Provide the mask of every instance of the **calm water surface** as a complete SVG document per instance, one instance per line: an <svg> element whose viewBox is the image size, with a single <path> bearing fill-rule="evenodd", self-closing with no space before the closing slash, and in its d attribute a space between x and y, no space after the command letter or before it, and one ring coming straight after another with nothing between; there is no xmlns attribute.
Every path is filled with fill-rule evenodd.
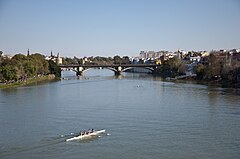
<svg viewBox="0 0 240 159"><path fill-rule="evenodd" d="M165 82L150 75L138 74L126 74L118 78L114 77L112 72L105 70L89 70L84 76L78 79L70 72L64 72L63 76L69 79L56 82L43 84L34 86L0 90L0 159L12 159L29 158L40 159L44 158L51 159L64 159L68 158L75 159L83 158L92 159L101 158L108 159L116 159L120 158L133 159L147 159L151 158L174 159L210 158L223 159L229 158L234 159L240 159L240 96L230 89L225 89L194 84ZM106 129L106 133L98 137L81 141L65 142L66 139L76 134L80 131L89 128L94 128L97 130Z"/></svg>

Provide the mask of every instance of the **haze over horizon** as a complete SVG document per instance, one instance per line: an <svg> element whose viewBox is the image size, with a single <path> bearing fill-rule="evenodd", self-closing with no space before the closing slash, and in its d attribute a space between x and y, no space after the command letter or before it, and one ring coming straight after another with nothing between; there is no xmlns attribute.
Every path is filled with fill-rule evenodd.
<svg viewBox="0 0 240 159"><path fill-rule="evenodd" d="M213 0L209 1L205 0L184 0L180 1L176 0L123 0L119 1L107 0L71 0L67 1L61 0L53 0L49 1L45 0L37 1L39 0L0 0L0 50L7 54L14 53L22 53L26 54L28 47L32 53L37 52L43 53L49 55L52 49L54 54L60 53L63 56L75 56L79 57L88 56L107 56L122 55L133 56L138 55L141 50L152 50L156 51L163 50L175 51L179 49L188 50L212 50L240 48L240 32L239 28L240 24L240 0Z"/></svg>

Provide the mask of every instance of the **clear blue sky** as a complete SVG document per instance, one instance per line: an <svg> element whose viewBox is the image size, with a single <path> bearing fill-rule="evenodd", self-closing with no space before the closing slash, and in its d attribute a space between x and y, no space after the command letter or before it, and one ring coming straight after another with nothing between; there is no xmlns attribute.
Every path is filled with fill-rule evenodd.
<svg viewBox="0 0 240 159"><path fill-rule="evenodd" d="M75 56L79 57L88 56L103 56L126 55L131 56L138 55L140 50L163 50L176 51L177 49L192 50L201 50L224 49L240 48L240 0L0 0L0 50L7 54L22 53L26 54L28 47L31 52L39 52L45 54L50 54L51 49L55 55L58 51L63 56Z"/></svg>

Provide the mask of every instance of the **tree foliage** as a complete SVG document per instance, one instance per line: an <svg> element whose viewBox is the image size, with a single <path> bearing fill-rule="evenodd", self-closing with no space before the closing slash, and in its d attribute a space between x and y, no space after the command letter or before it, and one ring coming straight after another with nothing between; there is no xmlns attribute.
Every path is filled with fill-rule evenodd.
<svg viewBox="0 0 240 159"><path fill-rule="evenodd" d="M216 80L224 82L234 82L232 83L239 81L240 69L240 65L239 61L233 60L232 59L230 63L226 58L217 58L212 52L207 59L207 63L201 64L201 63L197 65L194 69L195 73L197 74L197 78L200 80L204 80L209 81Z"/></svg>
<svg viewBox="0 0 240 159"><path fill-rule="evenodd" d="M197 77L199 80L203 79L206 75L207 73L206 66L205 66L202 64L198 64L194 69L195 74L196 72Z"/></svg>
<svg viewBox="0 0 240 159"><path fill-rule="evenodd" d="M58 77L60 74L61 76L61 69L59 74L59 67L52 64L52 67L49 67L49 63L46 59L45 61L45 56L37 53L27 56L26 56L22 54L17 54L10 59L1 57L0 64L0 81L4 82L11 81L23 80L28 78L35 77L39 75L45 75L51 73L56 73Z"/></svg>
<svg viewBox="0 0 240 159"><path fill-rule="evenodd" d="M51 60L48 61L49 65L49 70L51 74L55 74L55 76L59 78L60 76L61 78L61 69L56 63Z"/></svg>
<svg viewBox="0 0 240 159"><path fill-rule="evenodd" d="M4 66L0 66L0 70L1 76L0 76L2 81L6 82L11 81L16 81L17 79L16 70L14 66L10 65L6 65Z"/></svg>
<svg viewBox="0 0 240 159"><path fill-rule="evenodd" d="M63 65L70 65L83 64L88 65L86 64L97 65L103 65L120 64L130 64L131 62L128 56L123 56L122 58L118 55L117 55L112 58L113 57L103 57L99 56L93 57L93 56L86 58L88 57L80 58L75 57L73 58L69 58L67 57L63 58Z"/></svg>
<svg viewBox="0 0 240 159"><path fill-rule="evenodd" d="M123 56L122 58L118 55L117 55L113 57L113 63L116 64L130 64L131 62L128 56Z"/></svg>
<svg viewBox="0 0 240 159"><path fill-rule="evenodd" d="M121 64L122 62L122 60L120 56L117 55L113 57L114 64Z"/></svg>
<svg viewBox="0 0 240 159"><path fill-rule="evenodd" d="M182 62L181 60L176 57L174 57L166 61L164 61L162 65L158 68L157 73L165 77L174 77L184 74L185 70L186 70L185 66Z"/></svg>

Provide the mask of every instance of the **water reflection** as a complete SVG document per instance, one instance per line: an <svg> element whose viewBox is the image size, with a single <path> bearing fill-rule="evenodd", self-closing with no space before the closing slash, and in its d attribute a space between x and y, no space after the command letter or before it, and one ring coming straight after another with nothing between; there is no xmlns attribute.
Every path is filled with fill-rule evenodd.
<svg viewBox="0 0 240 159"><path fill-rule="evenodd" d="M235 94L231 89L226 89L191 83L163 81L161 78L152 76L147 74L136 74L124 73L119 77L114 76L114 72L101 70L91 70L86 72L82 77L78 77L73 74L65 75L63 80L53 83L28 87L0 90L0 158L34 158L38 159L45 158L86 158L144 158L163 158L193 158L193 151L195 158L239 158L240 106L240 96ZM60 134L67 134L70 132L76 132L82 128L88 127L103 128L108 130L113 134L111 137L93 138L86 140L81 140L74 142L65 142L66 139L74 135L57 137ZM11 156L2 156L2 154L11 154ZM118 156L124 152L124 156ZM55 139L50 137L55 135Z"/></svg>

